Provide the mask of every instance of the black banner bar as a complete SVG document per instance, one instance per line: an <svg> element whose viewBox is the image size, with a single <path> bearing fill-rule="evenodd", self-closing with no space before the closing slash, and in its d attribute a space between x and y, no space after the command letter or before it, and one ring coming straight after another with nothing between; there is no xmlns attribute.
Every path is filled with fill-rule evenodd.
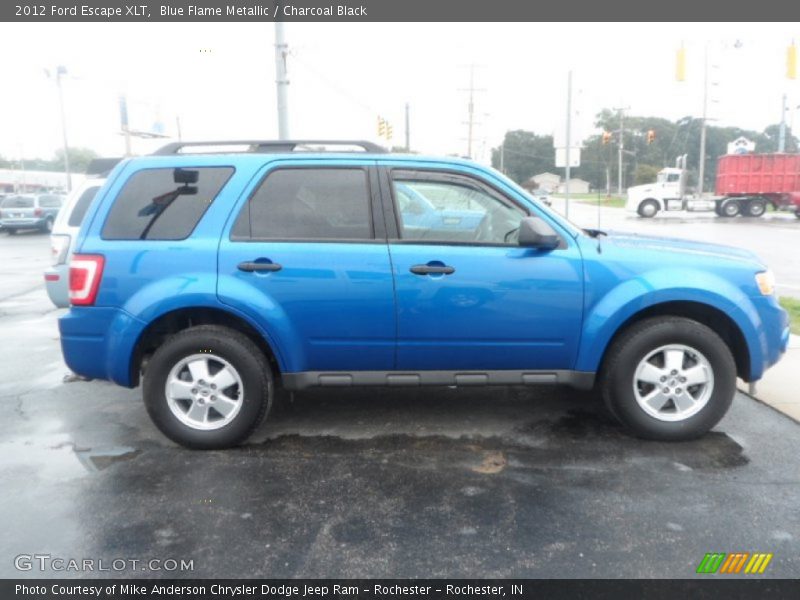
<svg viewBox="0 0 800 600"><path fill-rule="evenodd" d="M616 600L624 598L670 599L682 597L694 599L779 599L800 597L800 581L759 579L743 576L725 579L713 577L687 580L436 580L213 580L76 579L54 580L3 580L0 584L0 599L25 598L64 600L85 600L89 598L104 600L187 598L198 600L306 600L359 599L451 600L471 598L527 600L540 599L556 600L561 599L579 600L584 598Z"/></svg>
<svg viewBox="0 0 800 600"><path fill-rule="evenodd" d="M639 0L574 0L567 2L551 2L540 0L494 0L487 2L472 0L302 0L276 2L272 0L159 0L65 0L33 1L12 0L0 3L0 20L24 22L164 22L270 21L278 19L286 21L303 22L514 22L590 21L594 22L633 21L780 22L800 20L800 3L783 0L762 0L757 3L726 3L709 0L671 0L667 2L643 2Z"/></svg>

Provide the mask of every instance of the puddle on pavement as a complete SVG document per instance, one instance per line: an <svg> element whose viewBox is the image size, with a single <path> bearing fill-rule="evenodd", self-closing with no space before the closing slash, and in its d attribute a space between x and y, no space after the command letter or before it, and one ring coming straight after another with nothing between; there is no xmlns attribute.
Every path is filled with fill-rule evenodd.
<svg viewBox="0 0 800 600"><path fill-rule="evenodd" d="M93 472L98 472L116 463L131 460L137 457L142 451L129 447L112 447L108 448L82 449L75 448L74 453L88 471Z"/></svg>

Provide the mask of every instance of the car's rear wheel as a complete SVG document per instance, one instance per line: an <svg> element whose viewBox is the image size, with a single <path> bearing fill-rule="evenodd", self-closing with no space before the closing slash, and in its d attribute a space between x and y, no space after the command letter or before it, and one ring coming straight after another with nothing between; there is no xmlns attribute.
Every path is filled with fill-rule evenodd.
<svg viewBox="0 0 800 600"><path fill-rule="evenodd" d="M258 426L269 412L273 396L273 379L269 365L263 353L248 337L237 331L222 326L204 325L190 328L170 338L158 348L150 360L144 378L143 392L145 405L154 423L167 437L186 447L202 449L217 449L231 447L244 441Z"/></svg>
<svg viewBox="0 0 800 600"><path fill-rule="evenodd" d="M658 203L654 199L649 199L642 202L639 206L637 211L640 216L644 218L652 218L658 213L659 207Z"/></svg>
<svg viewBox="0 0 800 600"><path fill-rule="evenodd" d="M617 338L609 349L602 376L602 394L609 409L623 424L639 437L661 440L684 440L699 437L717 424L727 411L735 393L736 365L730 350L723 340L711 329L695 321L679 317L657 317L645 320L632 326Z"/></svg>
<svg viewBox="0 0 800 600"><path fill-rule="evenodd" d="M15 235L17 232L18 231L14 228L5 228L6 232L7 230L8 235Z"/></svg>

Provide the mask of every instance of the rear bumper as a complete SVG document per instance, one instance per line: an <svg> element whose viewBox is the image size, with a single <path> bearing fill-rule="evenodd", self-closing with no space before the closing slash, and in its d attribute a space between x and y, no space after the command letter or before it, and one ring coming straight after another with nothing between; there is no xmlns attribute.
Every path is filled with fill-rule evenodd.
<svg viewBox="0 0 800 600"><path fill-rule="evenodd" d="M59 319L62 351L67 366L75 373L87 378L109 380L126 387L132 387L134 379L131 370L131 360L136 342L146 325L122 309L103 307L72 307L68 313Z"/></svg>
<svg viewBox="0 0 800 600"><path fill-rule="evenodd" d="M61 264L48 268L44 273L45 285L49 298L54 305L59 308L66 308L70 306L69 295L69 268L68 264Z"/></svg>
<svg viewBox="0 0 800 600"><path fill-rule="evenodd" d="M8 218L0 220L0 225L5 229L36 229L41 228L45 225L46 217L36 218Z"/></svg>

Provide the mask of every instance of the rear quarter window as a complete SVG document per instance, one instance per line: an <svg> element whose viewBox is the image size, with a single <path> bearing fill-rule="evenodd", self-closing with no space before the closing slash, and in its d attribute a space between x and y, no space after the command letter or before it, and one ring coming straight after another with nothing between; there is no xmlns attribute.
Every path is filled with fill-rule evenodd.
<svg viewBox="0 0 800 600"><path fill-rule="evenodd" d="M81 195L75 203L68 220L68 226L73 227L79 227L81 224L90 205L100 188L100 186L94 186L85 189Z"/></svg>
<svg viewBox="0 0 800 600"><path fill-rule="evenodd" d="M61 207L62 203L62 196L52 196L39 196L39 206L43 208L57 208Z"/></svg>
<svg viewBox="0 0 800 600"><path fill-rule="evenodd" d="M234 172L232 167L188 167L184 168L161 168L140 170L131 176L115 199L102 230L102 238L108 240L181 240L187 238ZM188 178L193 181L189 183L180 183Z"/></svg>

